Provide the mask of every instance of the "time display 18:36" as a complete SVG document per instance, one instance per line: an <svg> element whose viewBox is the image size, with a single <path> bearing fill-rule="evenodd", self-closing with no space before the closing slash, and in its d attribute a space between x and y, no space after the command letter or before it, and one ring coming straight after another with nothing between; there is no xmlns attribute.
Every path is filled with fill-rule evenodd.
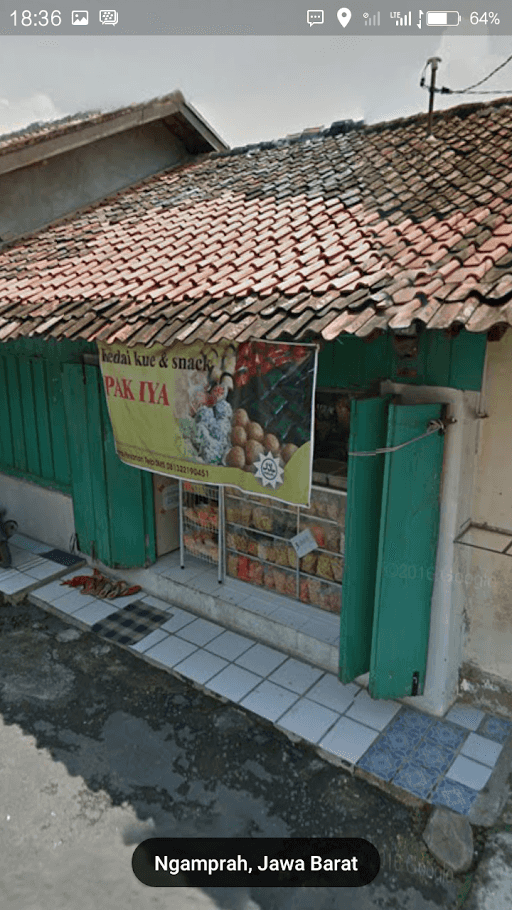
<svg viewBox="0 0 512 910"><path fill-rule="evenodd" d="M40 27L52 26L56 27L61 25L62 19L60 11L56 10L51 11L43 10L36 12L28 10L19 11L15 10L9 15L13 20L15 28L19 24L24 27L42 26Z"/></svg>

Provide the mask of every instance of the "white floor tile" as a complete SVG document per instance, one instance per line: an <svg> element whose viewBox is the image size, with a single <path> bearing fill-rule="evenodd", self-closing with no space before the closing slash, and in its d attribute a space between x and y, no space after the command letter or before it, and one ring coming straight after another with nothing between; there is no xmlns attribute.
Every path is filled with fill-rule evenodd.
<svg viewBox="0 0 512 910"><path fill-rule="evenodd" d="M52 603L61 598L67 595L73 591L77 593L79 589L73 589L66 585L62 585L62 577L49 583L43 585L34 590L30 596L36 598L41 602Z"/></svg>
<svg viewBox="0 0 512 910"><path fill-rule="evenodd" d="M0 577L0 591L6 594L12 594L17 593L34 584L36 579L19 571L15 570L15 574L2 577Z"/></svg>
<svg viewBox="0 0 512 910"><path fill-rule="evenodd" d="M70 590L68 587L67 592L63 597L56 598L53 604L56 609L68 615L72 615L76 613L86 606L93 604L102 603L95 598L89 595L81 595L78 590ZM113 612L110 608L108 612Z"/></svg>
<svg viewBox="0 0 512 910"><path fill-rule="evenodd" d="M30 566L42 564L47 564L49 561L34 553L18 547L13 547L11 543L10 547L12 562L12 568L16 568L22 570Z"/></svg>
<svg viewBox="0 0 512 910"><path fill-rule="evenodd" d="M231 631L226 631L205 645L205 649L229 661L233 661L243 653L253 646L253 640L238 634Z"/></svg>
<svg viewBox="0 0 512 910"><path fill-rule="evenodd" d="M303 633L319 641L330 643L332 639L339 635L338 623L334 629L331 625L322 624L309 619L306 624L300 629Z"/></svg>
<svg viewBox="0 0 512 910"><path fill-rule="evenodd" d="M307 624L309 620L303 616L287 608L279 607L272 615L272 620L278 622L287 627L300 630Z"/></svg>
<svg viewBox="0 0 512 910"><path fill-rule="evenodd" d="M278 726L291 732L314 744L318 743L340 717L338 713L311 701L307 698L302 698L283 716L279 719Z"/></svg>
<svg viewBox="0 0 512 910"><path fill-rule="evenodd" d="M242 601L244 608L259 615L268 616L272 616L278 608L274 602L266 601L253 597L249 597Z"/></svg>
<svg viewBox="0 0 512 910"><path fill-rule="evenodd" d="M8 568L0 568L0 580L1 580L13 577L18 577L20 569L12 566Z"/></svg>
<svg viewBox="0 0 512 910"><path fill-rule="evenodd" d="M151 658L166 667L172 667L183 660L197 650L196 646L172 635L162 641L145 652L146 656Z"/></svg>
<svg viewBox="0 0 512 910"><path fill-rule="evenodd" d="M355 699L353 704L346 713L347 717L381 732L384 728L400 709L400 704L392 701L382 700L375 700L371 698L366 690L361 690Z"/></svg>
<svg viewBox="0 0 512 910"><path fill-rule="evenodd" d="M471 732L459 753L492 768L495 764L502 750L503 746L498 743Z"/></svg>
<svg viewBox="0 0 512 910"><path fill-rule="evenodd" d="M244 668L257 673L263 677L267 676L275 670L287 659L287 656L281 652L262 644L253 644L253 647L248 650L236 659L236 663Z"/></svg>
<svg viewBox="0 0 512 910"><path fill-rule="evenodd" d="M341 714L347 710L360 690L358 686L353 683L344 686L333 674L326 673L308 692L307 698L333 710L337 711Z"/></svg>
<svg viewBox="0 0 512 910"><path fill-rule="evenodd" d="M202 593L211 594L216 597L222 597L223 584L219 582L218 577L209 573L203 573L190 581L190 586L197 590L201 591Z"/></svg>
<svg viewBox="0 0 512 910"><path fill-rule="evenodd" d="M320 747L331 753L351 763L356 763L362 756L379 735L378 731L370 729L349 719L344 715L319 743Z"/></svg>
<svg viewBox="0 0 512 910"><path fill-rule="evenodd" d="M160 627L168 632L175 633L196 620L196 616L181 609L174 606L170 612L170 618Z"/></svg>
<svg viewBox="0 0 512 910"><path fill-rule="evenodd" d="M132 650L141 653L143 653L161 641L168 637L168 633L159 628L155 630L148 635L141 639L134 645L130 646Z"/></svg>
<svg viewBox="0 0 512 910"><path fill-rule="evenodd" d="M82 609L73 612L73 617L82 622L91 626L110 615L114 611L111 605L107 606L103 601L95 600L94 602L86 606ZM58 609L62 609L61 605L59 604Z"/></svg>
<svg viewBox="0 0 512 910"><path fill-rule="evenodd" d="M270 721L274 722L280 718L298 699L297 694L265 680L245 697L241 702L241 706Z"/></svg>
<svg viewBox="0 0 512 910"><path fill-rule="evenodd" d="M238 703L254 688L262 681L262 677L237 666L230 664L217 675L208 681L208 689L231 700L233 703Z"/></svg>
<svg viewBox="0 0 512 910"><path fill-rule="evenodd" d="M21 534L14 534L10 539L10 543L21 548L34 553L41 553L48 552L52 549L51 545L42 543L27 537Z"/></svg>
<svg viewBox="0 0 512 910"><path fill-rule="evenodd" d="M41 564L26 567L22 570L34 579L44 579L56 575L62 568L61 566L48 560L44 560Z"/></svg>
<svg viewBox="0 0 512 910"><path fill-rule="evenodd" d="M461 726L467 729L475 731L478 727L484 716L483 711L464 704L456 704L447 712L445 719Z"/></svg>
<svg viewBox="0 0 512 910"><path fill-rule="evenodd" d="M202 647L225 631L223 627L217 624L204 619L196 619L191 623L181 628L178 633L179 637L191 642L196 645Z"/></svg>
<svg viewBox="0 0 512 910"><path fill-rule="evenodd" d="M492 769L471 760L459 754L446 774L446 778L460 783L474 790L480 790L484 787L492 773Z"/></svg>
<svg viewBox="0 0 512 910"><path fill-rule="evenodd" d="M158 609L168 612L171 612L175 609L172 604L168 602L155 597L151 595L145 595L139 599L143 601L143 602Z"/></svg>
<svg viewBox="0 0 512 910"><path fill-rule="evenodd" d="M199 684L204 684L215 675L228 666L228 662L220 657L202 649L200 649L180 663L174 666L174 670Z"/></svg>
<svg viewBox="0 0 512 910"><path fill-rule="evenodd" d="M302 695L322 676L324 671L320 670L293 658L288 658L270 677L270 681L296 692L297 694Z"/></svg>

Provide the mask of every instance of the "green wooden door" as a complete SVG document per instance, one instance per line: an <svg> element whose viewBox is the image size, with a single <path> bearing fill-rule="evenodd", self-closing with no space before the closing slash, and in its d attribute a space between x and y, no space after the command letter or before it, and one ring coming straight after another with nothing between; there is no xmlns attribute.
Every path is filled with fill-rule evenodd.
<svg viewBox="0 0 512 910"><path fill-rule="evenodd" d="M79 549L109 566L126 567L145 566L156 559L152 478L150 474L124 464L117 456L100 373L97 367L66 363L63 367L63 387L72 478L72 488L75 524Z"/></svg>
<svg viewBox="0 0 512 910"><path fill-rule="evenodd" d="M339 676L344 684L369 670L371 646L379 536L379 531L384 461L384 455L352 457L349 453L345 539L345 562L342 593ZM352 400L349 447L349 452L372 451L385 445L387 416L390 397L361 400Z"/></svg>
<svg viewBox="0 0 512 910"><path fill-rule="evenodd" d="M436 560L439 520L439 499L443 457L444 437L441 431L397 450L385 454L371 652L369 690L372 697L384 699L423 694L423 690L428 647L431 601ZM386 448L397 446L425 433L430 420L441 418L444 406L440 404L421 404L417 405L390 405L389 409Z"/></svg>

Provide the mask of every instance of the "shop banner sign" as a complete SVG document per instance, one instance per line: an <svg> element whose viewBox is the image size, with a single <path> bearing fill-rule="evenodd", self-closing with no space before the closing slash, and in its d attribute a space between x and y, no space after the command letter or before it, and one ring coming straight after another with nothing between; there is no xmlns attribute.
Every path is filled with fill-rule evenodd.
<svg viewBox="0 0 512 910"><path fill-rule="evenodd" d="M227 485L292 504L309 506L313 451L314 406L317 366L317 349L315 345L274 343L254 341L237 344L226 340L217 344L176 344L171 347L135 347L97 342L106 397L118 456L125 463L146 470L198 483Z"/></svg>

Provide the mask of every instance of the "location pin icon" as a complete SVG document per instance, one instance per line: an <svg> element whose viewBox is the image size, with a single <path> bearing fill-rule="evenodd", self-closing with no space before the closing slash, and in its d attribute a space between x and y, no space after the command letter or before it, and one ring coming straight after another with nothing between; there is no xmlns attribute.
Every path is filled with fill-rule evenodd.
<svg viewBox="0 0 512 910"><path fill-rule="evenodd" d="M337 13L337 17L339 22L344 29L347 26L351 18L351 13L350 9L346 8L340 8Z"/></svg>

